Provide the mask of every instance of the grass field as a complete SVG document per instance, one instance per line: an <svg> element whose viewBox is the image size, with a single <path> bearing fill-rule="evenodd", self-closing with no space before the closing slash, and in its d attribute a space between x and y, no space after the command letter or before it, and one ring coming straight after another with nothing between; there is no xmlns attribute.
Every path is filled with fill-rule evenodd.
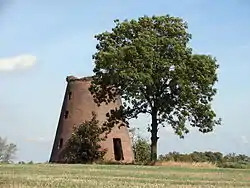
<svg viewBox="0 0 250 188"><path fill-rule="evenodd" d="M221 169L215 168L202 168L183 166L182 167L176 166L144 166L112 165L53 165L49 164L19 165L10 164L8 165L0 165L0 188L14 187L27 188L25 187L34 188L44 188L49 187L54 188L59 187L70 188L74 187L93 188L131 188L129 187L138 188L170 188L203 188L238 187L242 188L245 187L250 187L250 170Z"/></svg>

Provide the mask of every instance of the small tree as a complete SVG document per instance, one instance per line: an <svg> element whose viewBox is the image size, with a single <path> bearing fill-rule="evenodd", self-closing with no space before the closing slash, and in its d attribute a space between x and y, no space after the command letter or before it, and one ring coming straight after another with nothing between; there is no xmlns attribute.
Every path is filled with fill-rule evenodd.
<svg viewBox="0 0 250 188"><path fill-rule="evenodd" d="M123 100L123 106L119 109L112 111L109 116L109 123L105 123L110 129L116 123L118 119L127 120L138 117L140 113L148 113L151 117L151 124L148 130L151 134L151 160L154 162L157 158L157 146L159 125L168 125L172 127L177 135L184 139L184 134L189 133L188 124L193 127L197 127L200 132L205 133L213 131L214 127L220 124L221 120L216 118L216 115L211 106L211 102L217 91L213 86L217 81L217 73L218 65L215 58L209 55L197 54L192 54L192 49L189 44L191 36L187 31L188 25L180 18L170 16L169 14L165 16L141 17L137 20L126 20L122 22L115 20L115 26L111 32L105 32L94 36L98 40L97 51L93 56L95 63L93 83L90 89L97 104L113 102L118 94Z"/></svg>
<svg viewBox="0 0 250 188"><path fill-rule="evenodd" d="M8 143L6 138L4 139L0 137L0 162L7 163L12 162L12 160L14 157L17 150L17 146L16 145L12 143Z"/></svg>
<svg viewBox="0 0 250 188"><path fill-rule="evenodd" d="M71 137L68 141L63 152L63 161L67 163L91 163L95 161L102 160L106 152L106 150L101 150L100 142L105 140L106 138L100 135L104 132L103 131L102 127L97 124L99 123L96 118L96 114L92 113L93 116L91 120L83 122L80 126L76 127L74 127L74 130Z"/></svg>
<svg viewBox="0 0 250 188"><path fill-rule="evenodd" d="M138 136L133 145L134 154L135 158L135 162L138 163L142 164L146 164L150 162L150 145L148 141L144 138L140 136Z"/></svg>
<svg viewBox="0 0 250 188"><path fill-rule="evenodd" d="M132 141L132 145L135 159L135 162L138 164L146 164L150 162L150 145L147 139L143 138L136 130L138 130L140 129L132 128L128 130L131 134Z"/></svg>

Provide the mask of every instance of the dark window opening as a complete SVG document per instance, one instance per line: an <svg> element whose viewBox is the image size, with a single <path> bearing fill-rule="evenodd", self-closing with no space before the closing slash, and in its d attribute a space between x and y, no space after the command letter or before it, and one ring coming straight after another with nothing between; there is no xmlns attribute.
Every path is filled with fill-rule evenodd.
<svg viewBox="0 0 250 188"><path fill-rule="evenodd" d="M59 142L58 149L61 149L63 145L63 139L61 138Z"/></svg>
<svg viewBox="0 0 250 188"><path fill-rule="evenodd" d="M120 138L113 138L114 153L115 159L117 161L119 161L124 160L123 151L122 147L121 140Z"/></svg>
<svg viewBox="0 0 250 188"><path fill-rule="evenodd" d="M68 95L68 99L71 100L72 96L72 92L69 92Z"/></svg>
<svg viewBox="0 0 250 188"><path fill-rule="evenodd" d="M64 119L67 119L69 114L69 111L65 111L64 117L66 118Z"/></svg>

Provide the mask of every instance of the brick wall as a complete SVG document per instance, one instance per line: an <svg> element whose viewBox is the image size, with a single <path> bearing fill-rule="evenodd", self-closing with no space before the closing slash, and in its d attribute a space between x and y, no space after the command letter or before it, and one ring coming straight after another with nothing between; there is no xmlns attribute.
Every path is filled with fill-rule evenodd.
<svg viewBox="0 0 250 188"><path fill-rule="evenodd" d="M63 149L65 144L70 137L73 131L73 127L79 125L86 120L90 120L92 117L92 111L96 112L97 118L101 125L106 119L106 113L115 108L121 106L121 100L117 100L116 103L111 103L107 105L102 104L99 108L95 103L91 94L88 89L91 83L91 77L78 78L71 76L67 78L67 85L63 103L60 116L55 138L54 143L51 154L50 162L60 162L60 153ZM113 161L115 160L114 155L113 142L113 138L120 138L122 143L123 153L124 158L123 162L129 163L133 161L134 157L132 149L132 145L130 137L128 131L127 127L122 126L119 129L117 124L112 130L107 139L101 143L102 148L106 148L107 152L104 159ZM60 139L63 139L63 144L61 148L57 148L60 142Z"/></svg>

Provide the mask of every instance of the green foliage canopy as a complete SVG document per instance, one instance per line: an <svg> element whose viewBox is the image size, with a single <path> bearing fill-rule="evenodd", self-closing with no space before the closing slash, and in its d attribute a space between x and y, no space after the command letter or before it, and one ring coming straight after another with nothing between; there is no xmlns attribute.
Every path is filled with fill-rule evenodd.
<svg viewBox="0 0 250 188"><path fill-rule="evenodd" d="M151 115L151 126L148 128L151 133L151 156L152 160L156 160L157 152L157 142L158 138L157 134L160 124L164 126L169 125L174 129L176 134L183 138L185 134L189 132L187 125L188 122L192 127L197 127L199 131L204 133L211 132L216 125L220 124L221 120L216 118L216 114L212 108L211 103L217 91L214 85L218 79L217 74L218 65L215 58L209 55L197 54L193 54L189 42L192 36L187 32L188 26L181 18L168 16L154 16L150 17L146 16L141 17L137 20L126 20L122 22L115 20L115 26L111 32L106 31L94 37L98 40L97 51L93 56L95 64L93 82L93 84L90 89L97 104L113 102L119 94L124 101L123 106L109 114L109 124L105 124L111 127L117 122L117 119L128 120L132 118L137 118L140 113L147 113Z"/></svg>

